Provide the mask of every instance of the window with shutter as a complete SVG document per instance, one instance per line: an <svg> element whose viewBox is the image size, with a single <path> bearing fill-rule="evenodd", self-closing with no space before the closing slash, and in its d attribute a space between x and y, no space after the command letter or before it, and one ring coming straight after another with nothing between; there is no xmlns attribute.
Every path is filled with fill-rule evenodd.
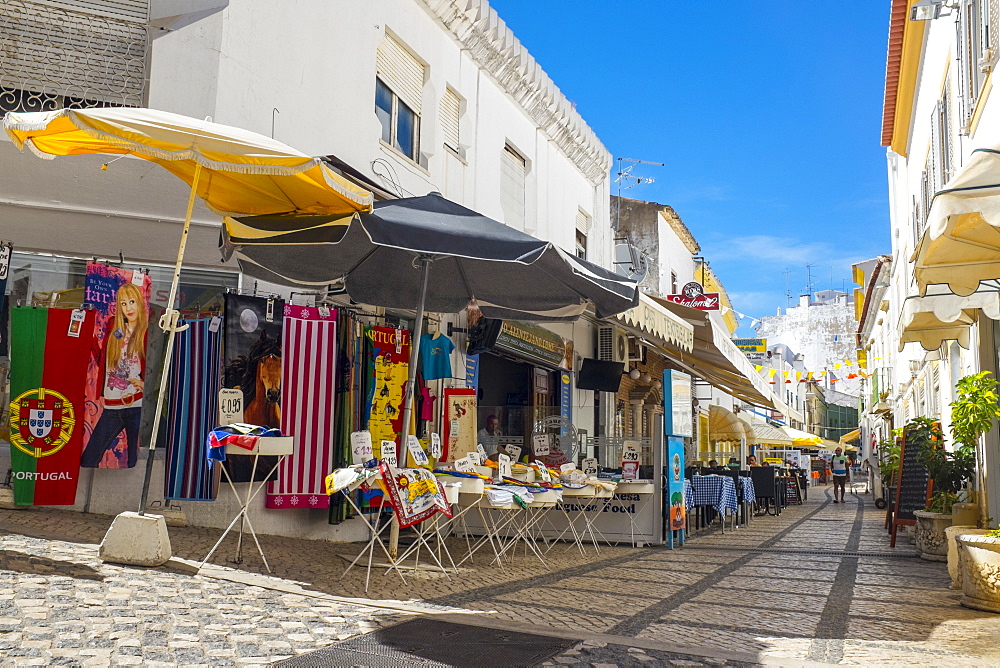
<svg viewBox="0 0 1000 668"><path fill-rule="evenodd" d="M458 95L449 88L445 92L442 98L440 108L440 116L443 133L444 145L457 152L461 152L460 141L460 119L461 101Z"/></svg>
<svg viewBox="0 0 1000 668"><path fill-rule="evenodd" d="M142 106L145 102L147 72L146 68L148 40L146 26L148 11L146 0L63 0L59 2L34 2L27 0L10 0L0 3L0 115L7 111L39 111L65 107L74 108L101 106Z"/></svg>
<svg viewBox="0 0 1000 668"><path fill-rule="evenodd" d="M422 114L422 93L425 75L423 64L395 39L387 33L377 48L377 76L417 115Z"/></svg>
<svg viewBox="0 0 1000 668"><path fill-rule="evenodd" d="M505 224L522 229L525 224L525 188L526 160L507 144L501 154L501 207Z"/></svg>
<svg viewBox="0 0 1000 668"><path fill-rule="evenodd" d="M381 140L390 145L414 161L418 161L421 101L424 78L424 66L397 41L387 34L378 47L376 61L377 69L375 103L375 111L381 127Z"/></svg>

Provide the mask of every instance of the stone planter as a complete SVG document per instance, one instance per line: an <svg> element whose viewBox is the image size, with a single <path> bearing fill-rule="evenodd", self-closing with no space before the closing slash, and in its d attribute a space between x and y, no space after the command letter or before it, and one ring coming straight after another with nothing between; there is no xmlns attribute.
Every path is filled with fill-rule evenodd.
<svg viewBox="0 0 1000 668"><path fill-rule="evenodd" d="M962 606L992 612L1000 612L1000 539L982 535L966 535L958 535L956 539L959 546L959 564L963 595L960 600Z"/></svg>
<svg viewBox="0 0 1000 668"><path fill-rule="evenodd" d="M960 547L956 539L961 535L983 535L991 531L987 529L980 529L974 526L961 526L953 524L953 525L945 529L946 538L948 546L947 551L947 562L949 574L952 580L951 589L960 590L962 587L961 570L959 566L959 553Z"/></svg>
<svg viewBox="0 0 1000 668"><path fill-rule="evenodd" d="M916 543L921 558L933 561L947 561L947 552L948 546L944 530L951 525L953 515L921 511L915 511L916 525L915 529Z"/></svg>

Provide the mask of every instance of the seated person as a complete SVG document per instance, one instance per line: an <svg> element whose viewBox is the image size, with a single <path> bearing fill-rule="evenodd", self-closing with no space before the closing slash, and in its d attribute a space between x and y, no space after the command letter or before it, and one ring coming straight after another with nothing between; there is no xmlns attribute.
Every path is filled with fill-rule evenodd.
<svg viewBox="0 0 1000 668"><path fill-rule="evenodd" d="M731 457L728 459L727 466L730 467L738 467L738 459L735 457Z"/></svg>
<svg viewBox="0 0 1000 668"><path fill-rule="evenodd" d="M710 459L708 463L708 468L718 468L718 463L716 459Z"/></svg>
<svg viewBox="0 0 1000 668"><path fill-rule="evenodd" d="M757 462L755 455L749 455L746 459L747 466L753 467L758 465Z"/></svg>
<svg viewBox="0 0 1000 668"><path fill-rule="evenodd" d="M477 442L483 445L486 451L488 456L495 454L499 443L499 439L503 434L499 427L499 421L496 415L489 415L486 419L485 426L477 432Z"/></svg>

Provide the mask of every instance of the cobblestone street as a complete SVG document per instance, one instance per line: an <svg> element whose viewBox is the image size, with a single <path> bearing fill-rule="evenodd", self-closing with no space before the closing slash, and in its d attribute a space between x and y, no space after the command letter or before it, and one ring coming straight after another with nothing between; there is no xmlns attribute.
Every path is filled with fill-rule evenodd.
<svg viewBox="0 0 1000 668"><path fill-rule="evenodd" d="M260 560L249 551L238 569L228 562L236 547L228 539L213 566L196 575L196 566L220 532L190 527L170 528L176 559L160 569L141 569L100 563L95 549L111 518L56 510L0 511L0 574L9 585L0 590L0 651L5 665L262 665L426 613L469 624L533 632L579 640L574 648L552 660L560 665L723 664L773 663L789 665L814 662L866 665L1000 665L1000 617L959 607L944 564L919 560L905 538L893 552L883 529L884 513L874 509L870 496L834 506L827 488L818 488L802 507L790 507L778 517L757 517L750 526L696 534L683 549L603 547L599 556L560 545L549 553L551 572L530 555L519 554L504 574L484 557L450 578L428 570L408 575L405 587L396 575L376 571L366 598L363 571L355 570L341 582L345 555L357 554L359 546L263 537L262 544L276 573L265 578Z"/></svg>

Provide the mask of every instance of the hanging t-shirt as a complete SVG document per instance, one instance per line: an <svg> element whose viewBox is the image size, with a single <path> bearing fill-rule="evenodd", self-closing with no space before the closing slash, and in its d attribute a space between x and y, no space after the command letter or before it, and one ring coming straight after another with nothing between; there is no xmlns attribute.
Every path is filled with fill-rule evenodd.
<svg viewBox="0 0 1000 668"><path fill-rule="evenodd" d="M426 386L422 386L420 390L421 394L421 403L419 415L421 420L430 421L434 419L434 404L436 397L432 395Z"/></svg>
<svg viewBox="0 0 1000 668"><path fill-rule="evenodd" d="M429 334L422 336L420 342L420 354L423 376L426 381L452 377L450 354L456 348L448 337L439 333L436 337Z"/></svg>
<svg viewBox="0 0 1000 668"><path fill-rule="evenodd" d="M840 476L847 476L847 457L843 456L833 456L831 463L831 467L833 475Z"/></svg>

